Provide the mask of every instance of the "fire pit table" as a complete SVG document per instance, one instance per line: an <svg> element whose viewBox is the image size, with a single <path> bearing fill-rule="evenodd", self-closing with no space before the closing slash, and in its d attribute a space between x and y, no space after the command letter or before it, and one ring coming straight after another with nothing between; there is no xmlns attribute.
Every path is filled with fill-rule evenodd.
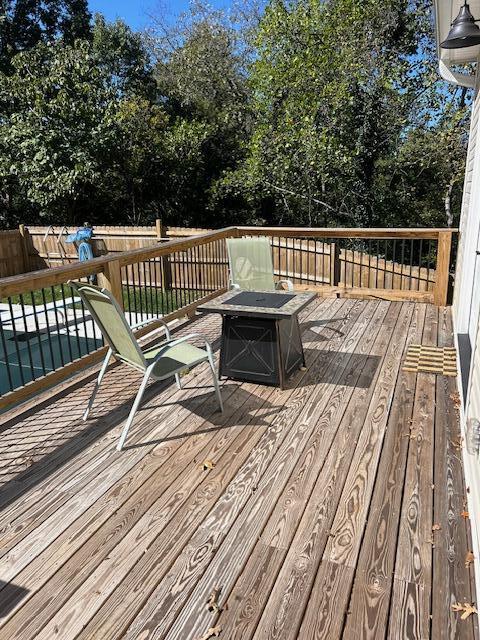
<svg viewBox="0 0 480 640"><path fill-rule="evenodd" d="M284 387L287 378L300 367L305 366L305 362L298 317L299 312L307 306L316 296L315 292L294 293L282 291L244 291L232 290L197 308L200 313L221 313L223 322L219 374L237 380L261 383Z"/></svg>

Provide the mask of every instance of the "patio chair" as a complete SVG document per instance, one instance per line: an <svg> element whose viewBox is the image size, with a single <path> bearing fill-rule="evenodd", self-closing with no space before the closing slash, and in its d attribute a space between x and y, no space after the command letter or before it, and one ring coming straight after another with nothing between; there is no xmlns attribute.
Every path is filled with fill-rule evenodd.
<svg viewBox="0 0 480 640"><path fill-rule="evenodd" d="M180 374L203 362L208 362L213 376L213 384L220 409L223 412L223 405L217 376L215 371L212 348L209 342L199 334L193 333L180 338L172 338L167 324L159 319L165 328L166 340L158 345L142 350L131 330L146 324L146 321L130 327L121 308L109 290L89 284L78 282L69 282L81 298L99 327L109 347L101 368L91 397L82 419L87 420L111 356L144 373L143 378L117 446L118 451L122 449L137 410L141 401L149 379L160 380L175 377L178 388L182 388ZM189 341L196 337L204 341L206 349L193 346Z"/></svg>
<svg viewBox="0 0 480 640"><path fill-rule="evenodd" d="M293 283L289 280L278 280L275 284L270 242L267 237L251 237L247 238L226 239L228 253L230 276L230 283L232 288L252 291L273 290L280 288L284 283L289 291L293 291Z"/></svg>

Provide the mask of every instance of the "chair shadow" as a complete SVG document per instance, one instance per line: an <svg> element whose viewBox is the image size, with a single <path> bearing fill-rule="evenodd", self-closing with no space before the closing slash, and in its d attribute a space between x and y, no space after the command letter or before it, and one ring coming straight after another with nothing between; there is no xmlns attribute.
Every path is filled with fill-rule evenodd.
<svg viewBox="0 0 480 640"><path fill-rule="evenodd" d="M190 398L180 399L175 405L183 407L201 418L210 422L213 426L206 428L189 431L172 436L145 441L125 446L125 450L160 444L200 434L207 434L225 429L240 428L250 423L254 412L261 408L265 410L260 414L255 416L255 426L267 426L271 423L265 419L275 414L282 410L282 407L274 405L246 391L239 385L235 384L235 408L232 413L228 409L228 400L225 404L225 409L223 413L217 410L212 411L211 406L206 401L198 404L198 400L208 400L213 392L213 388L210 392ZM247 412L238 411L248 401L250 406ZM151 410L157 407L149 406L144 410Z"/></svg>
<svg viewBox="0 0 480 640"><path fill-rule="evenodd" d="M47 396L38 403L13 416L2 421L0 426L0 511L19 499L34 486L55 472L122 423L128 415L142 377L129 369L127 375L132 376L132 384L125 387L125 370L121 364L113 364L88 421L84 422L81 417L91 391L91 384L97 376L97 372L73 381L55 393L54 400ZM174 389L175 380L171 379L148 384L141 406L148 410L154 407L149 406L158 394L170 386ZM188 332L195 319L182 324L182 330ZM214 337L211 341L214 350L218 349L220 339ZM159 339L153 338L152 345ZM118 394L113 392L118 386Z"/></svg>
<svg viewBox="0 0 480 640"><path fill-rule="evenodd" d="M308 380L299 386L315 386L323 383L341 385L359 388L369 388L374 380L376 371L381 361L380 356L343 352L336 352L307 348L305 352L307 363L312 361L325 359L329 361L328 367L315 375L315 380ZM356 375L360 370L360 376Z"/></svg>
<svg viewBox="0 0 480 640"><path fill-rule="evenodd" d="M12 583L7 583L1 580L0 581L0 620L8 615L26 596L29 592L28 590Z"/></svg>

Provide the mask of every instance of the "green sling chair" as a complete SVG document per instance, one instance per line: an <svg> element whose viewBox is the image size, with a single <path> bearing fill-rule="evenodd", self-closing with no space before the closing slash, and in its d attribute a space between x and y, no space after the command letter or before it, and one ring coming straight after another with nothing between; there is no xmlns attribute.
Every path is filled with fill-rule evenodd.
<svg viewBox="0 0 480 640"><path fill-rule="evenodd" d="M209 362L213 378L213 384L220 409L223 412L223 405L217 376L215 372L212 348L210 344L203 336L193 333L178 339L172 338L167 324L159 319L164 326L166 338L161 344L142 350L134 336L132 330L146 324L146 321L130 327L118 303L109 291L94 285L71 281L70 284L84 302L101 331L109 347L101 368L90 400L83 416L83 421L87 419L111 357L113 357L142 372L144 376L118 443L117 448L120 452L124 444L129 430L141 401L149 379L162 380L172 377L176 377L177 387L181 389L180 373L204 362ZM187 342L194 337L200 338L205 342L206 350L197 347Z"/></svg>
<svg viewBox="0 0 480 640"><path fill-rule="evenodd" d="M273 290L280 288L282 284L286 284L288 290L293 292L293 283L289 280L279 280L275 284L270 242L267 237L232 238L226 240L228 253L230 276L230 283L232 288L252 291Z"/></svg>

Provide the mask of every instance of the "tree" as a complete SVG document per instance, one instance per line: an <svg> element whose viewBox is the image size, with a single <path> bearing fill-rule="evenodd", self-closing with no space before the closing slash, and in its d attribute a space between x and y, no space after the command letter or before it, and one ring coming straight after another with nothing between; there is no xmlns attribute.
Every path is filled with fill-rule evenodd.
<svg viewBox="0 0 480 640"><path fill-rule="evenodd" d="M78 41L70 47L59 42L51 45L41 44L16 56L13 60L14 73L9 76L0 74L0 101L9 105L8 114L0 120L0 144L2 151L0 170L0 182L10 185L13 179L30 203L37 207L40 212L61 221L71 219L77 207L102 174L102 164L116 140L115 117L117 106L115 92L109 87L99 69L89 43L85 41Z"/></svg>
<svg viewBox="0 0 480 640"><path fill-rule="evenodd" d="M279 220L299 224L354 224L368 227L384 218L376 192L380 183L378 171L387 168L386 159L395 156L410 127L414 125L420 101L432 97L427 85L431 79L431 67L425 43L432 43L430 9L422 0L390 0L380 4L374 0L299 0L293 1L273 0L267 7L257 32L257 56L251 68L250 80L254 102L255 126L244 165L237 176L225 175L224 184L228 187L243 176L245 193L257 192L257 202L262 202L265 217L272 222Z"/></svg>
<svg viewBox="0 0 480 640"><path fill-rule="evenodd" d="M243 157L245 140L249 137L251 128L250 97L246 72L248 54L242 33L234 20L223 12L215 11L200 3L194 3L189 11L182 15L173 27L158 18L149 37L155 62L155 75L162 102L171 119L172 127L169 133L170 153L173 160L178 155L182 160L178 168L173 161L170 166L175 192L167 200L173 207L163 215L168 219L178 219L190 224L220 224L220 217L209 209L212 191L216 181L227 168L235 168ZM190 182L185 180L186 175L190 176Z"/></svg>
<svg viewBox="0 0 480 640"><path fill-rule="evenodd" d="M8 73L12 71L11 60L16 54L29 49L41 42L50 43L62 37L65 43L72 44L77 39L89 39L91 35L90 14L87 0L0 0L0 72Z"/></svg>
<svg viewBox="0 0 480 640"><path fill-rule="evenodd" d="M156 100L156 85L153 75L153 70L149 53L145 45L144 38L138 33L133 32L123 21L118 19L114 22L108 23L102 15L97 13L94 18L93 37L93 49L99 65L115 87L119 95L133 95L142 96L150 100Z"/></svg>

